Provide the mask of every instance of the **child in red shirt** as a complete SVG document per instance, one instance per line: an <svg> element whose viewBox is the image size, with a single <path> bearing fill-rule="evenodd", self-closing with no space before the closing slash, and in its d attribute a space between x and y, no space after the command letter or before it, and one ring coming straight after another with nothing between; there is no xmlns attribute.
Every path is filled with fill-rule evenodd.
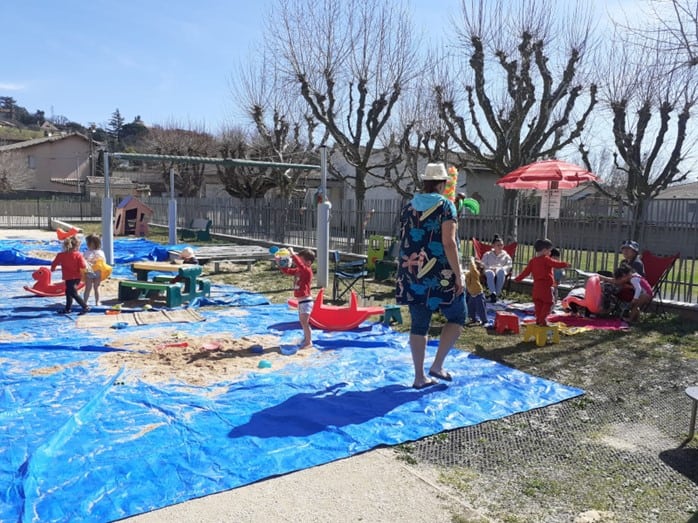
<svg viewBox="0 0 698 523"><path fill-rule="evenodd" d="M304 334L304 339L299 348L304 349L312 346L312 340L309 320L313 305L313 299L311 294L312 270L312 264L315 259L315 255L311 250L303 249L296 254L289 248L293 265L292 267L279 267L283 273L294 276L294 296L297 300L299 318Z"/></svg>
<svg viewBox="0 0 698 523"><path fill-rule="evenodd" d="M90 308L77 291L77 287L81 280L82 272L80 272L88 267L83 256L79 251L80 241L74 236L65 239L63 243L63 251L57 254L51 265L51 271L55 271L60 264L62 271L62 278L65 283L66 297L65 309L57 311L60 314L70 314L73 301L74 300L83 308L79 314L84 314L89 312Z"/></svg>
<svg viewBox="0 0 698 523"><path fill-rule="evenodd" d="M536 323L542 326L547 326L547 317L551 311L554 300L554 276L553 269L558 268L565 268L570 267L568 263L555 260L549 256L553 247L553 243L547 239L537 239L534 244L534 249L536 252L536 256L530 260L526 267L514 280L520 282L530 274L533 276L533 290L532 295L535 309Z"/></svg>

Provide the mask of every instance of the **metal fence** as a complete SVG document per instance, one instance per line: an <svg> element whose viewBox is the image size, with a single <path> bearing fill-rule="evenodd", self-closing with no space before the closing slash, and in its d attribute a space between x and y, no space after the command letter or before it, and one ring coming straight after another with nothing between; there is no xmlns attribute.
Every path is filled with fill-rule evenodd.
<svg viewBox="0 0 698 523"><path fill-rule="evenodd" d="M230 198L182 198L177 201L177 227L186 227L193 219L205 217L212 220L211 232L294 245L315 245L317 212L315 206L302 199L285 202L267 199L253 200L238 200ZM581 270L592 271L616 267L620 260L618 246L629 237L629 225L625 210L608 201L585 200L576 202L565 202L559 219L548 221L548 236L563 252L563 259ZM698 200L672 200L651 202L638 229L641 233L635 239L643 246L658 255L681 254L668 276L664 289L666 298L676 301L695 304L698 300ZM23 228L48 228L52 217L67 221L99 221L101 217L101 197L83 201L73 197L68 199L14 200L1 200L0 227ZM366 200L361 218L365 226L365 245L371 236L383 238L387 245L398 235L398 218L402 202L398 200ZM486 202L477 216L467 215L460 218L459 231L461 239L476 237L485 241L504 230L507 217L501 214L501 202ZM332 202L330 221L330 248L349 252L357 241L355 227L357 211L353 200ZM518 219L518 247L514 261L515 270L520 270L533 254L532 243L543 235L544 223L535 204L522 205ZM166 224L168 220L168 198L150 197L143 200L154 212L152 222ZM473 254L470 243L465 241L462 253L466 258Z"/></svg>

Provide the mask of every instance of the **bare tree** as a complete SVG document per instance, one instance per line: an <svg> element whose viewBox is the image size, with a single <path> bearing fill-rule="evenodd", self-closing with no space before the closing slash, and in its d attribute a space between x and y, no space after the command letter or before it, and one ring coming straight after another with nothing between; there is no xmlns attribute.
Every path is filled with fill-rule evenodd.
<svg viewBox="0 0 698 523"><path fill-rule="evenodd" d="M666 60L669 70L688 68L698 68L698 2L694 0L649 0L645 5L644 14L640 17L634 16L623 21L615 20L616 25L624 30L631 37L633 46L639 46L652 54L658 50L665 56L672 58Z"/></svg>
<svg viewBox="0 0 698 523"><path fill-rule="evenodd" d="M631 209L632 218L630 232L632 237L637 237L646 202L656 196L669 185L686 179L690 171L680 169L689 140L689 124L692 109L698 99L698 84L693 70L676 68L673 53L667 53L658 42L653 52L649 52L645 41L623 38L609 52L607 69L602 72L606 82L602 98L602 106L611 114L614 145L614 167L625 175L627 182L622 192L618 193L596 184L600 191ZM586 165L590 167L589 152L583 143L579 145Z"/></svg>
<svg viewBox="0 0 698 523"><path fill-rule="evenodd" d="M215 157L217 152L217 145L215 139L203 127L199 127L189 124L187 130L177 123L171 123L164 126L155 125L151 128L147 140L147 146L148 152L156 154L198 157ZM167 160L161 162L163 180L169 185L171 168L175 170L175 190L178 195L185 197L200 196L204 180L204 171L207 164L182 160Z"/></svg>
<svg viewBox="0 0 698 523"><path fill-rule="evenodd" d="M435 70L436 80L435 92L440 115L457 145L473 160L487 167L500 177L521 166L537 160L552 157L569 145L579 136L596 102L596 85L587 81L582 69L583 62L592 40L588 13L581 10L561 12L567 4L543 0L523 1L508 1L462 0L462 15L457 26L460 44L456 62L462 62L461 69L444 67ZM505 191L505 212L513 213L516 191ZM515 237L514 220L509 220L505 234Z"/></svg>
<svg viewBox="0 0 698 523"><path fill-rule="evenodd" d="M262 198L267 192L276 186L273 176L268 174L271 169L244 166L226 167L218 167L218 175L227 193L233 197L244 199ZM223 158L250 159L252 149L250 145L251 139L242 129L234 128L224 131L220 145L220 153Z"/></svg>
<svg viewBox="0 0 698 523"><path fill-rule="evenodd" d="M384 171L383 178L384 184L394 189L405 199L411 197L420 186L420 165L425 162L444 162L448 160L456 164L459 156L449 151L449 135L446 126L439 117L435 101L427 85L421 84L404 94L398 106L397 117L389 126L390 132L383 148L384 162Z"/></svg>
<svg viewBox="0 0 698 523"><path fill-rule="evenodd" d="M409 19L403 6L388 0L279 0L270 15L268 35L272 54L282 58L284 65L283 71L293 82L315 118L327 131L334 142L334 147L354 169L354 174L343 179L353 187L357 207L354 251L363 250L364 225L363 220L367 177L370 172L383 172L383 158L374 154L381 136L403 91L416 76L418 62Z"/></svg>
<svg viewBox="0 0 698 523"><path fill-rule="evenodd" d="M254 128L254 133L247 134L239 128L225 134L221 151L223 155L237 154L246 159L284 163L318 163L316 136L317 122L299 96L290 92L290 86L281 78L280 69L264 54L260 61L250 60L247 67L237 77L232 89L238 105ZM224 184L234 192L234 196L261 197L268 191L276 190L286 202L294 193L300 179L306 171L286 168L235 166L219 168L219 175ZM326 133L320 140L320 146L327 141ZM251 176L264 182L250 180Z"/></svg>
<svg viewBox="0 0 698 523"><path fill-rule="evenodd" d="M16 151L4 151L0 153L0 193L6 193L23 189L28 189L31 185L31 171L27 164L26 157Z"/></svg>

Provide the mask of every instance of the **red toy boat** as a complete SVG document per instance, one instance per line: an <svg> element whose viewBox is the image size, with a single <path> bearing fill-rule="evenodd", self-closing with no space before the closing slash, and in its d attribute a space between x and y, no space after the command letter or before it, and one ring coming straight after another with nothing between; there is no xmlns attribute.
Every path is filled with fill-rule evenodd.
<svg viewBox="0 0 698 523"><path fill-rule="evenodd" d="M322 330L335 331L339 331L350 330L355 328L372 315L379 315L384 314L384 308L379 306L369 307L358 307L358 299L355 292L351 291L350 303L348 307L325 305L323 299L323 295L324 289L320 289L315 299L309 320L311 325ZM289 306L297 307L297 299L288 299Z"/></svg>
<svg viewBox="0 0 698 523"><path fill-rule="evenodd" d="M36 295L47 297L64 296L65 294L65 283L62 281L52 282L52 277L50 269L47 267L40 267L39 269L32 273L32 278L37 281L32 287L24 286L24 289ZM77 289L80 289L84 287L84 282L77 285Z"/></svg>

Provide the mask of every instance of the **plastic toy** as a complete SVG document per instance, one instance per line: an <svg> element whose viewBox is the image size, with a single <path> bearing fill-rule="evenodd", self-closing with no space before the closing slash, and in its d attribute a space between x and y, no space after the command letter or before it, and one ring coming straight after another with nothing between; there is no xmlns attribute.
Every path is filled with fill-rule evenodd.
<svg viewBox="0 0 698 523"><path fill-rule="evenodd" d="M32 273L32 278L37 281L32 287L24 286L24 289L34 294L45 297L64 296L65 294L65 283L62 281L52 282L52 275L50 269L47 267L41 267ZM84 283L81 282L77 287L78 290L84 287Z"/></svg>
<svg viewBox="0 0 698 523"><path fill-rule="evenodd" d="M77 235L80 231L74 227L71 227L68 231L62 230L64 229L58 228L56 230L57 238L62 241L69 237Z"/></svg>
<svg viewBox="0 0 698 523"><path fill-rule="evenodd" d="M262 369L265 368L271 368L272 366L271 362L270 362L267 360L260 360L258 364L258 368Z"/></svg>
<svg viewBox="0 0 698 523"><path fill-rule="evenodd" d="M539 347L545 346L550 336L552 343L560 343L560 326L555 324L544 326L538 325L535 323L525 323L524 326L523 341L526 342L535 339L536 345Z"/></svg>
<svg viewBox="0 0 698 523"><path fill-rule="evenodd" d="M110 277L112 273L113 268L102 259L98 259L92 266L93 273L99 271L100 275L100 281L103 281ZM81 272L82 276L82 280L85 281L86 277L87 270L82 268Z"/></svg>
<svg viewBox="0 0 698 523"><path fill-rule="evenodd" d="M310 315L309 321L311 325L322 330L335 331L345 331L355 328L372 315L384 315L384 308L379 306L369 307L359 307L356 293L352 290L351 292L350 303L348 307L324 305L323 298L324 289L320 289L315 299ZM294 299L288 299L289 306L297 307L297 301Z"/></svg>
<svg viewBox="0 0 698 523"><path fill-rule="evenodd" d="M292 266L292 262L291 255L289 250L285 248L280 248L275 246L271 246L269 250L270 254L274 255L276 263L279 267L288 268Z"/></svg>
<svg viewBox="0 0 698 523"><path fill-rule="evenodd" d="M592 314L601 314L604 312L603 305L603 293L600 278L598 274L592 274L586 281L584 289L572 289L568 295L563 299L561 304L564 310L569 310L578 307L585 309Z"/></svg>
<svg viewBox="0 0 698 523"><path fill-rule="evenodd" d="M448 168L448 173L449 177L446 183L443 195L447 198L452 202L456 202L456 188L458 177L458 170L452 166Z"/></svg>
<svg viewBox="0 0 698 523"><path fill-rule="evenodd" d="M471 214L476 215L480 214L480 205L478 201L472 198L468 198L462 193L458 193L456 197L454 203L456 207L457 212L460 213L464 207L469 210Z"/></svg>

